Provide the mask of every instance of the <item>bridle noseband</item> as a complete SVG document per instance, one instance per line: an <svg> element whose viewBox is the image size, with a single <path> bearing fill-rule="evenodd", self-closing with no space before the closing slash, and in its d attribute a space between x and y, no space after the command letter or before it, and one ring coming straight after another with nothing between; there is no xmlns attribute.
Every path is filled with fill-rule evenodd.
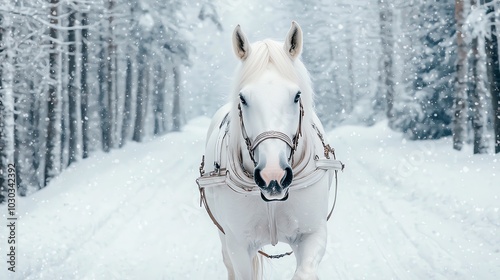
<svg viewBox="0 0 500 280"><path fill-rule="evenodd" d="M302 120L304 115L304 111L301 99L299 99L300 110L299 115L299 121L296 133L295 134L292 139L286 134L282 132L272 130L263 132L256 136L252 142L250 139L246 131L243 119L243 116L241 108L241 103L238 104L239 115L241 131L246 144L249 155L255 166L257 165L254 156L254 152L258 145L264 141L270 139L278 139L286 143L291 149L288 161L291 161L294 154L297 149L299 139L302 134L301 127L302 129Z"/></svg>

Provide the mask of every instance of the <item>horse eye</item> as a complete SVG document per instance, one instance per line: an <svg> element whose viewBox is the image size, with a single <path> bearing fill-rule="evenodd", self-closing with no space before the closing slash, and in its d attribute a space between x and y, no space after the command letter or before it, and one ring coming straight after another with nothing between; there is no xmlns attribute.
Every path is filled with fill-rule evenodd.
<svg viewBox="0 0 500 280"><path fill-rule="evenodd" d="M296 104L299 100L301 95L301 93L299 90L295 96L294 101Z"/></svg>
<svg viewBox="0 0 500 280"><path fill-rule="evenodd" d="M239 96L240 100L243 105L247 105L247 103L245 99L242 95L241 93Z"/></svg>

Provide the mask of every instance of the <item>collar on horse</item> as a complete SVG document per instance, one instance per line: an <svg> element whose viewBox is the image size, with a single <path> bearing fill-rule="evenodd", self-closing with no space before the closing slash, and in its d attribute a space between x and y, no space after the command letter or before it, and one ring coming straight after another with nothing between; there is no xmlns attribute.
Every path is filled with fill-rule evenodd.
<svg viewBox="0 0 500 280"><path fill-rule="evenodd" d="M226 166L222 166L221 161L223 145L228 147L229 117L228 113L223 119L219 127L219 133L216 146L216 158L214 164L214 171L206 173L204 169L205 163L204 155L199 168L200 176L196 181L198 185L200 193L200 206L204 205L209 216L221 232L225 234L223 227L220 225L212 213L206 199L205 188L218 187L228 187L234 191L241 194L260 194L260 189L255 183L252 174L243 168L243 162L241 152L226 153ZM335 207L337 194L337 172L344 169L344 164L340 161L336 159L335 151L330 145L325 143L324 138L322 134L314 123L311 124L322 144L325 152L322 156L311 154L307 155L305 148L298 161L293 163L294 178L289 189L301 189L312 185L322 179L324 175L329 174L329 180L328 186L330 187L332 179L335 178L335 195L333 205L326 219L329 220ZM243 137L251 159L255 163L253 152L258 145L263 141L267 139L280 139L289 145L291 149L289 161L293 159L293 155L297 149L299 137L302 135L302 121L304 113L302 103L300 103L300 110L299 123L297 131L292 140L286 134L276 131L269 131L259 134L252 142L247 135L244 125L241 108L238 105L240 124ZM311 171L305 171L305 167L312 163L317 167ZM276 239L275 235L272 239Z"/></svg>

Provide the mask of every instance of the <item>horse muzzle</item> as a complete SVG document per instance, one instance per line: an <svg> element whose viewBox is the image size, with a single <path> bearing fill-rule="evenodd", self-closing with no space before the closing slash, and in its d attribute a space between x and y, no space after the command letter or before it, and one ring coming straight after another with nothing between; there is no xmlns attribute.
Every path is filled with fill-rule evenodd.
<svg viewBox="0 0 500 280"><path fill-rule="evenodd" d="M261 191L261 196L263 200L267 202L274 201L286 201L288 198L289 185L290 185L293 179L293 175L292 170L288 165L284 170L276 170L272 171L264 170L264 171L257 167L254 171L254 178L256 183L259 187Z"/></svg>
<svg viewBox="0 0 500 280"><path fill-rule="evenodd" d="M263 189L265 188L261 188L261 197L265 202L278 201L285 201L287 200L289 195L288 190L288 188L284 188L284 189L279 186L279 184L277 188L272 187L273 183L271 183L269 188ZM275 182L277 181L273 181L271 182Z"/></svg>

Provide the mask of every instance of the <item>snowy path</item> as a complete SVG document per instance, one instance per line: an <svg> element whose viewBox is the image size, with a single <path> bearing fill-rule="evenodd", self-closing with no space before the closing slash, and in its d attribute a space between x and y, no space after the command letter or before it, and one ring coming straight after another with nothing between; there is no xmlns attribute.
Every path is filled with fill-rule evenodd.
<svg viewBox="0 0 500 280"><path fill-rule="evenodd" d="M333 255L332 264L339 261L345 265L336 269L341 279L390 279L496 279L500 273L500 208L499 158L494 156L470 157L470 150L460 154L451 150L449 141L406 142L399 135L388 130L385 125L380 124L373 128L344 127L334 131L338 138L337 148L339 156L350 164L342 179L344 183L339 194L339 206L337 210L337 220L329 227L332 234L330 251ZM335 139L332 132L329 139Z"/></svg>
<svg viewBox="0 0 500 280"><path fill-rule="evenodd" d="M205 130L209 123L207 118L199 118L191 122L182 133L173 133L145 144L129 143L126 149L98 155L77 164L59 177L47 188L19 201L20 217L18 229L18 271L13 275L1 266L0 279L224 279L226 273L221 259L217 232L199 203L195 180L204 144ZM330 140L337 150L338 157L348 165L346 171L341 174L337 208L329 224L329 244L319 272L322 279L496 279L500 273L500 158L494 155L469 157L470 151L458 153L451 150L448 140L421 142L405 142L398 133L388 131L383 123L371 128L343 127L330 133ZM266 263L268 279L290 279L294 266L294 257ZM6 240L6 229L1 229L0 239ZM281 252L285 246L266 250ZM3 240L0 254L6 258ZM5 222L5 211L0 211Z"/></svg>

